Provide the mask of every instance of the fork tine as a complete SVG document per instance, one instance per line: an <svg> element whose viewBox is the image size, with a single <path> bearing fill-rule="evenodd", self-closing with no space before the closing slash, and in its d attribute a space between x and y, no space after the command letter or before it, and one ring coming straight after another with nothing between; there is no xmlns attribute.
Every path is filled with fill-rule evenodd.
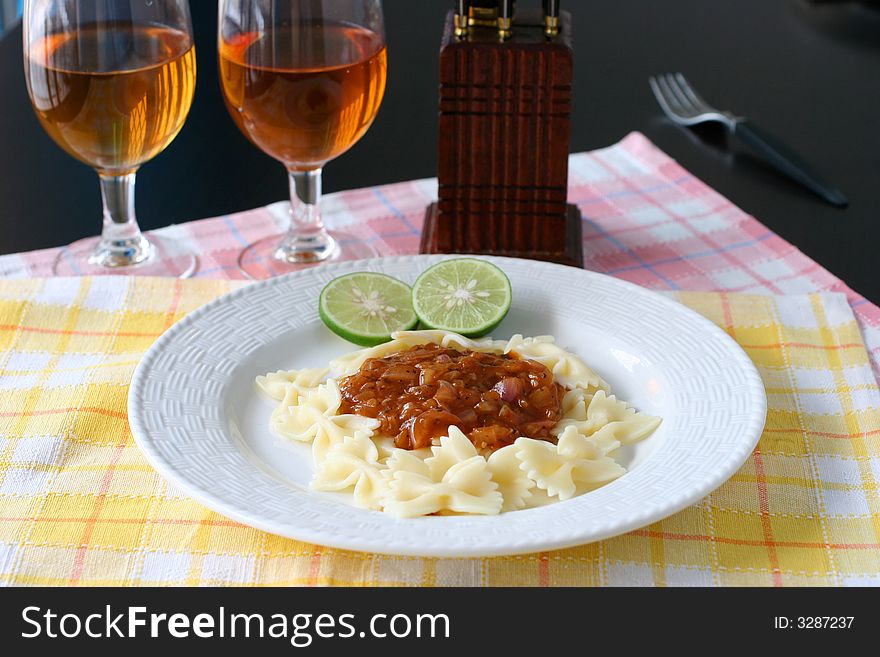
<svg viewBox="0 0 880 657"><path fill-rule="evenodd" d="M665 114L671 118L677 116L678 114L670 105L663 90L661 89L657 78L652 75L649 79L649 84L658 103Z"/></svg>
<svg viewBox="0 0 880 657"><path fill-rule="evenodd" d="M701 110L698 106L695 106L691 99L688 96L681 88L674 74L665 74L663 77L674 95L684 109L689 115L699 114Z"/></svg>
<svg viewBox="0 0 880 657"><path fill-rule="evenodd" d="M667 104L671 109L673 114L681 118L685 118L691 114L688 108L683 105L677 93L671 87L665 75L661 75L656 78L658 87Z"/></svg>
<svg viewBox="0 0 880 657"><path fill-rule="evenodd" d="M690 100L694 104L702 111L713 111L714 108L698 94L682 73L676 73L675 78L679 86L683 92Z"/></svg>

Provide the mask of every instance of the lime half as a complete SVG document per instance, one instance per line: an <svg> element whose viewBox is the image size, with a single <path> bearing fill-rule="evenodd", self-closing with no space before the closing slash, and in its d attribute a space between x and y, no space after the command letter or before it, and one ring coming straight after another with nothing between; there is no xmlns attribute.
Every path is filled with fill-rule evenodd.
<svg viewBox="0 0 880 657"><path fill-rule="evenodd" d="M512 295L510 282L502 270L489 262L472 258L462 258L443 261L431 267L419 276L413 287L413 307L420 321L428 328L449 330L466 336L475 337L484 335L496 327L509 311Z"/></svg>
<svg viewBox="0 0 880 657"><path fill-rule="evenodd" d="M372 346L391 340L391 332L413 329L417 322L417 318L413 310L410 286L396 279L380 273L360 272L337 277L325 286L319 297L319 315L328 328L344 339L362 346Z"/></svg>

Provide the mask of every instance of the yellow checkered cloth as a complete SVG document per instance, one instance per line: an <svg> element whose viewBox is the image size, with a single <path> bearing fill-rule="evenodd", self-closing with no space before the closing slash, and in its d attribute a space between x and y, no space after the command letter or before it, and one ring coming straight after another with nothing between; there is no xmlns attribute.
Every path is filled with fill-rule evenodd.
<svg viewBox="0 0 880 657"><path fill-rule="evenodd" d="M770 401L766 429L754 454L733 478L699 503L661 522L613 539L562 551L487 559L425 559L344 552L282 538L246 527L208 510L168 485L146 462L133 441L126 418L127 383L140 356L161 333L188 311L240 284L228 282L109 277L0 281L0 582L15 585L880 585L880 396L854 316L842 294L781 297L707 293L679 293L676 298L719 324L744 347L761 372Z"/></svg>

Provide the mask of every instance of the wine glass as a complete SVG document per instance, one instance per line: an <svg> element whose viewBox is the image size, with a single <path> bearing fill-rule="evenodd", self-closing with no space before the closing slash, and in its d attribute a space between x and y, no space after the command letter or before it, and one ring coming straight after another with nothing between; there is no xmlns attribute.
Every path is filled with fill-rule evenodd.
<svg viewBox="0 0 880 657"><path fill-rule="evenodd" d="M164 150L181 130L192 103L196 76L196 62L188 0L25 0L23 24L24 70L31 103L43 128L68 154L94 168L99 175L103 204L103 230L100 237L81 240L62 250L53 268L57 275L102 274L190 276L196 268L195 256L169 239L142 235L135 216L135 178L138 168Z"/></svg>
<svg viewBox="0 0 880 657"><path fill-rule="evenodd" d="M362 241L336 231L331 236L325 228L320 214L321 176L324 164L348 150L364 135L377 114L385 89L387 60L381 0L220 0L218 46L221 83L226 105L236 125L259 149L282 163L288 171L291 203L289 228L286 235L266 238L248 246L239 257L239 268L250 278L265 278L326 260L371 257L376 252Z"/></svg>

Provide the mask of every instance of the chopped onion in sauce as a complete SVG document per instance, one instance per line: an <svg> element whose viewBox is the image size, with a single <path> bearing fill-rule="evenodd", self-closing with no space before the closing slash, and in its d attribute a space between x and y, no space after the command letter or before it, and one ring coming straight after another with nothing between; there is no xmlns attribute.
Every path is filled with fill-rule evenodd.
<svg viewBox="0 0 880 657"><path fill-rule="evenodd" d="M358 414L379 419L379 433L394 437L396 447L414 449L430 446L453 425L461 429L479 449L495 449L508 445L521 436L553 441L550 431L562 416L561 402L565 389L554 381L552 373L541 363L521 358L514 353L493 354L448 348L426 343L385 357L368 359L357 372L340 380L342 403L340 412Z"/></svg>

